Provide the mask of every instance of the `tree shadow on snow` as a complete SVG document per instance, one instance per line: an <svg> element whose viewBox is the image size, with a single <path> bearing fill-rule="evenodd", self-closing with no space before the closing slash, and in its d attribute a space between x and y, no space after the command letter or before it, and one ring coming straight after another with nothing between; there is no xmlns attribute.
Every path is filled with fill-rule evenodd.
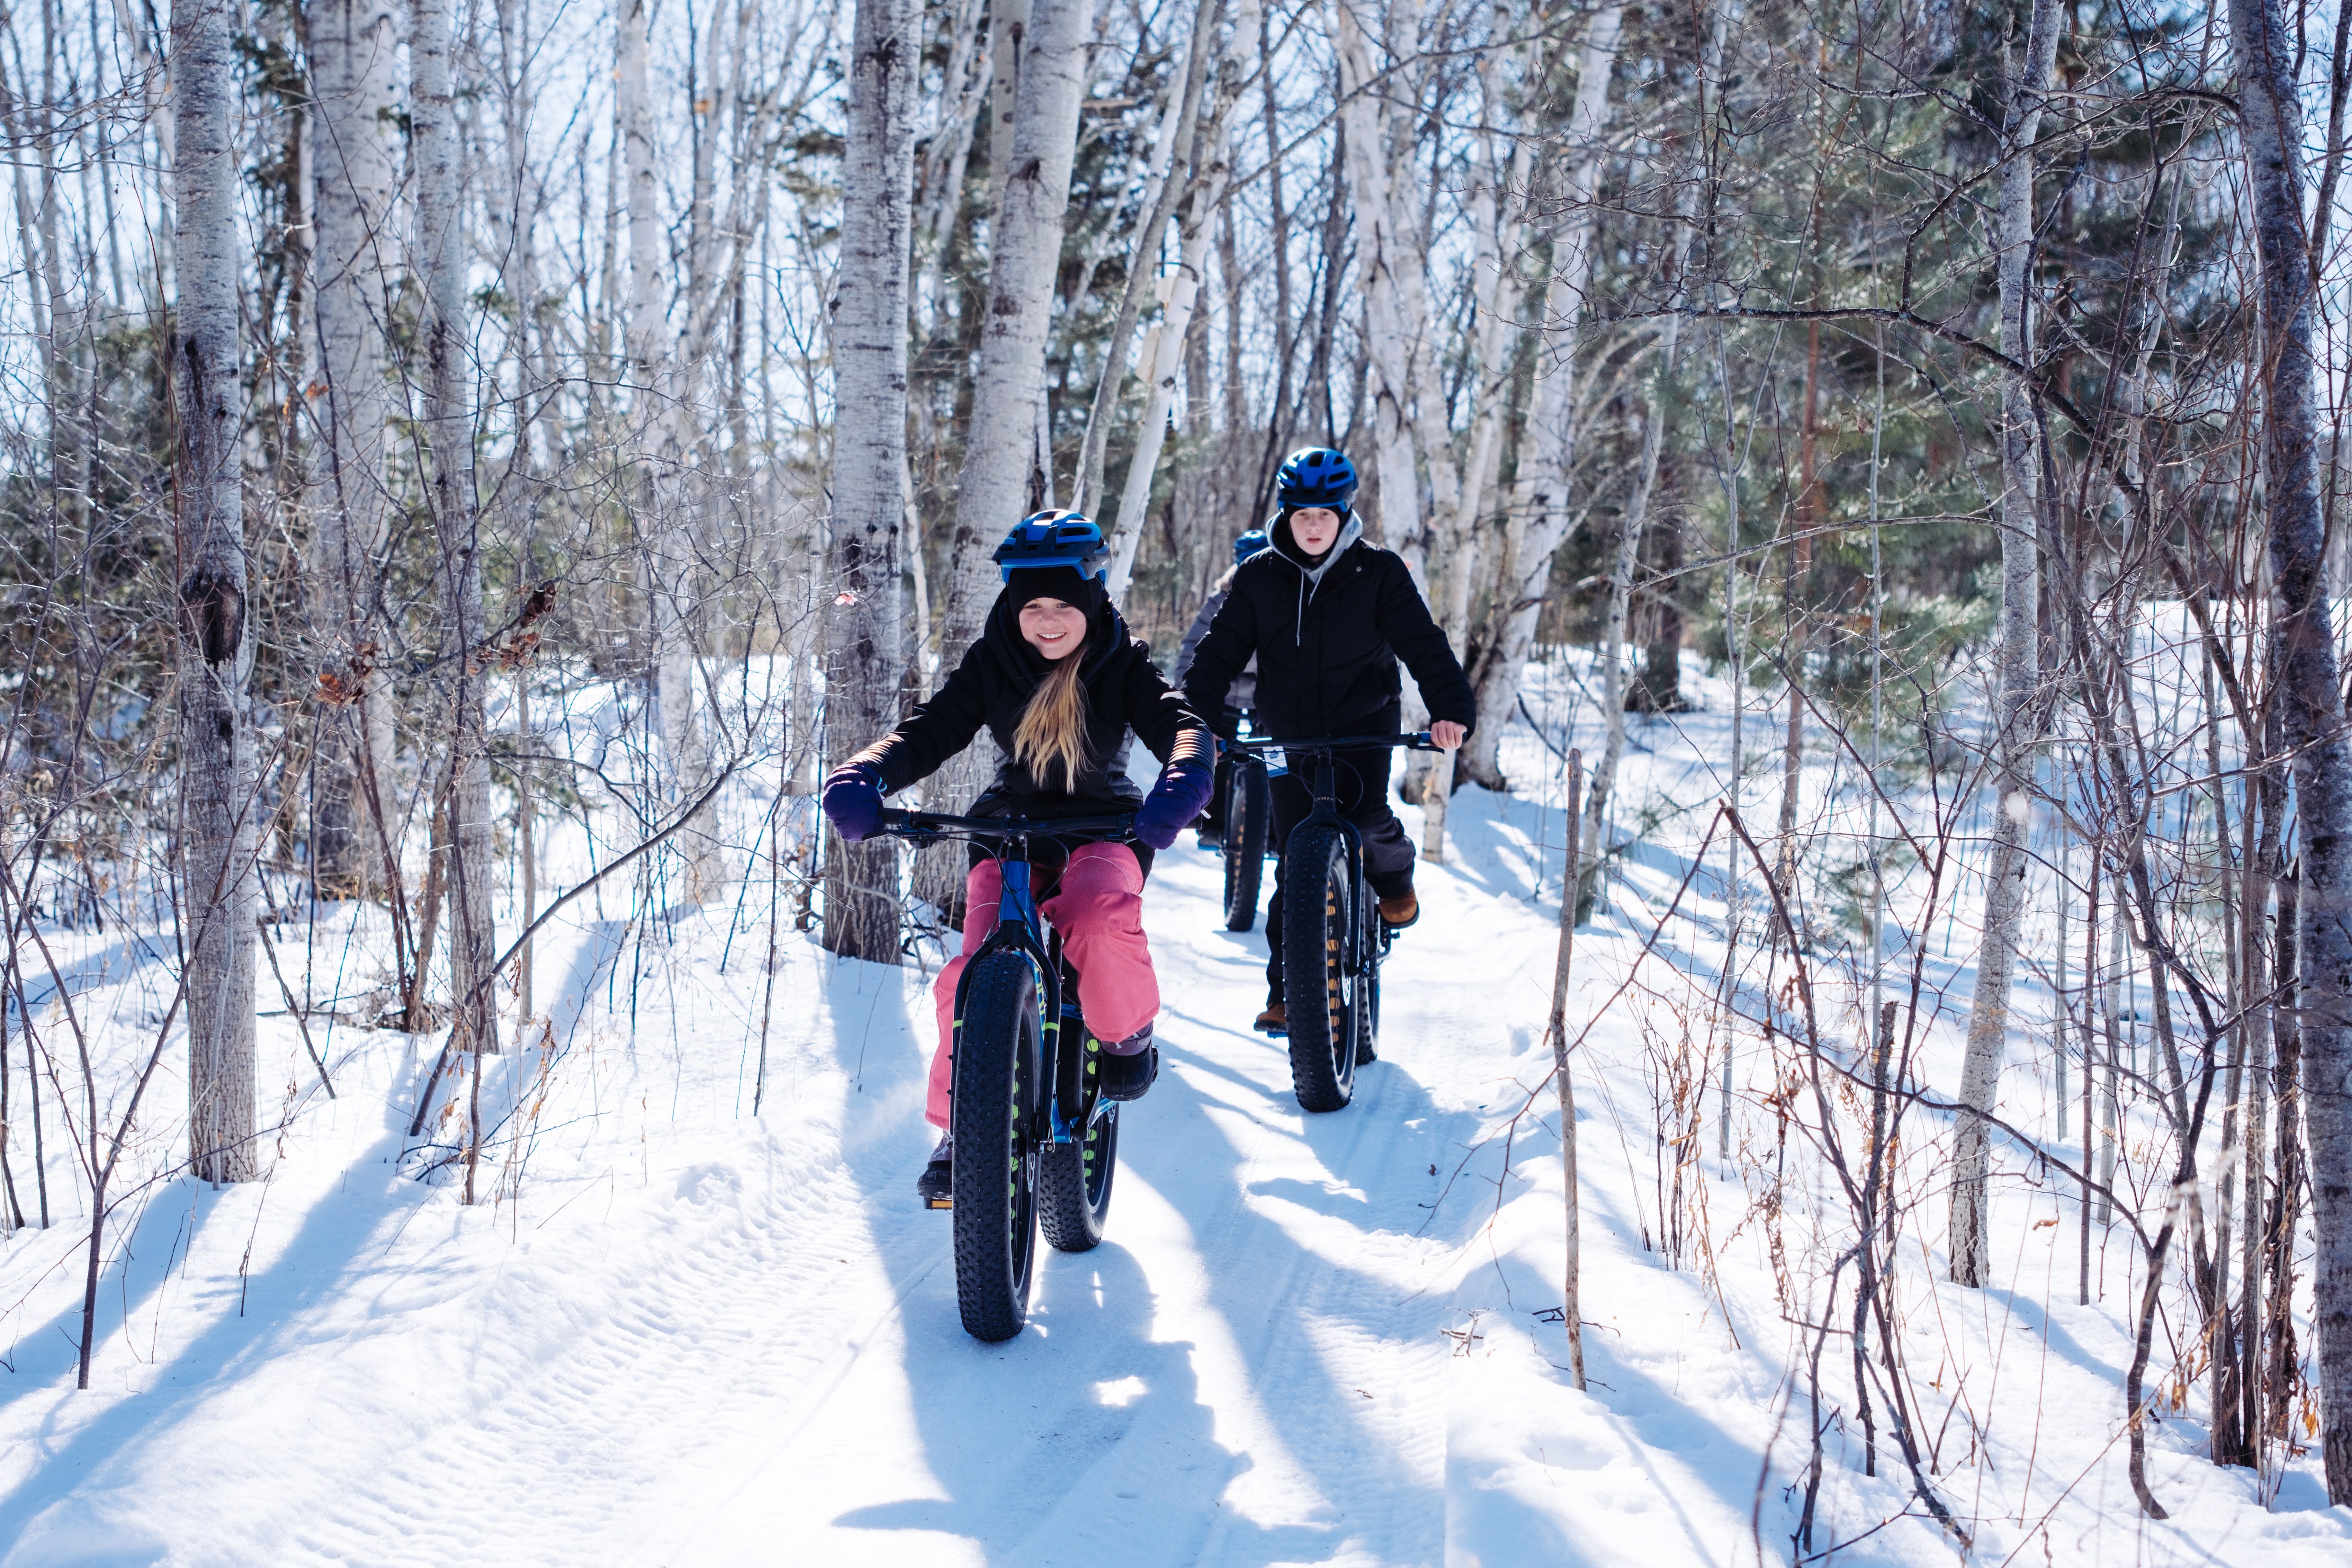
<svg viewBox="0 0 2352 1568"><path fill-rule="evenodd" d="M267 1192L251 1188L216 1194L185 1177L159 1190L127 1233L116 1232L100 1293L94 1352L95 1396L58 1390L72 1379L81 1317L79 1300L20 1338L14 1377L0 1377L0 1409L28 1398L58 1397L33 1433L37 1452L16 1489L0 1500L0 1517L21 1521L20 1533L0 1537L8 1562L43 1561L36 1537L46 1535L73 1542L63 1561L157 1560L141 1549L144 1532L118 1539L104 1499L117 1488L137 1484L137 1458L142 1448L166 1439L207 1400L299 1340L307 1312L335 1299L387 1218L401 1209L402 1186L389 1161L401 1141L390 1132L353 1156L350 1169L386 1172L381 1184L349 1182L324 1188L312 1199L298 1228L268 1266L245 1281L240 1306L236 1279L215 1277L196 1286L213 1299L177 1304L169 1311L212 1310L211 1323L142 1369L137 1390L122 1394L126 1358L140 1354L138 1330L155 1323L173 1259L184 1255L196 1237L177 1232L252 1222L247 1199L264 1201ZM234 1255L245 1239L234 1237L212 1248ZM90 1398L110 1402L85 1419Z"/></svg>

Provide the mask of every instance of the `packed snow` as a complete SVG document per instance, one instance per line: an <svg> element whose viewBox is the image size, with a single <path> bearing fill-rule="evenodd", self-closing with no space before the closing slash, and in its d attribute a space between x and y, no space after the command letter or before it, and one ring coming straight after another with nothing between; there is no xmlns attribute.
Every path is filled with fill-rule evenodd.
<svg viewBox="0 0 2352 1568"><path fill-rule="evenodd" d="M118 1117L171 998L168 925L42 926L58 974L27 958L26 1003L58 1071L42 1083L48 1214L0 1245L0 1564L510 1563L1721 1564L1790 1562L1810 1452L1809 1323L1851 1318L1850 1272L1832 1304L1824 1281L1853 1225L1831 1175L1779 1112L1794 1047L1736 1033L1732 1156L1717 1155L1727 841L1707 835L1729 751L1725 687L1694 680L1704 712L1633 721L1616 837L1631 837L1598 918L1578 935L1569 1028L1576 1045L1587 1393L1564 1372L1562 1157L1546 1037L1561 886L1561 748L1601 744L1580 664L1539 670L1503 755L1515 791L1455 796L1444 863L1422 866L1423 915L1386 968L1381 1053L1342 1113L1301 1113L1282 1049L1248 1030L1264 998L1262 936L1223 929L1218 859L1185 840L1153 873L1146 919L1163 991L1161 1082L1125 1119L1108 1239L1091 1254L1045 1254L1026 1333L988 1346L959 1328L946 1217L916 1205L936 944L902 969L833 960L782 907L769 969L772 759L730 796L739 879L725 901L664 909L657 884L616 878L551 922L536 952L540 1018L481 1080L444 1077L420 1137L406 1132L440 1040L361 1026L357 1003L309 1019L337 1092L327 1096L266 964L261 979L268 1179L236 1189L153 1177L178 1155L185 1080L167 1043L107 1232L90 1390L74 1387L89 1200L73 1140L88 1135L73 1041L90 1040L101 1126ZM2159 1334L2149 1479L2170 1520L2142 1520L2125 1479L2122 1400L2138 1251L2125 1227L2094 1231L2094 1301L2074 1304L2078 1205L2064 1182L2007 1148L1995 1200L1999 1289L1940 1285L1944 1200L1933 1176L1947 1123L1909 1111L1899 1166L1900 1384L1935 1487L1986 1563L2352 1563L2352 1537L2305 1455L2266 1482L2203 1458L2203 1386ZM1881 1410L1867 1455L1842 1328L1822 1355L1822 1479L1811 1552L1860 1563L1945 1563L1961 1548L1916 1500ZM296 903L271 933L291 989L350 998L381 983L383 915ZM2035 1132L2051 1125L2046 988L2021 985L2001 1113ZM1931 936L1926 1087L1957 1082L1969 939ZM1825 956L1813 976L1829 1030L1851 1043L1862 1016L1851 969ZM475 1092L492 1128L469 1207L447 1142ZM16 1033L15 1186L35 1214L22 1039ZM577 817L546 852L568 886L588 858ZM1789 976L1756 963L1739 977L1751 1019ZM1758 774L1743 809L1764 821L1778 785Z"/></svg>

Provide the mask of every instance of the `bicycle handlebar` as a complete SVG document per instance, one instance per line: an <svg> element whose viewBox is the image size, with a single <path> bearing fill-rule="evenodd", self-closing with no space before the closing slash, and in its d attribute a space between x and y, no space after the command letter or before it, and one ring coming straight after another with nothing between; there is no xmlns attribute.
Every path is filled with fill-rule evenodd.
<svg viewBox="0 0 2352 1568"><path fill-rule="evenodd" d="M1410 750L1436 751L1444 749L1436 745L1427 731L1408 734L1284 739L1264 737L1239 737L1221 743L1231 749L1253 753L1269 750L1299 753L1402 747Z"/></svg>
<svg viewBox="0 0 2352 1568"><path fill-rule="evenodd" d="M1038 819L964 816L898 809L884 810L881 831L897 836L920 837L971 833L998 838L1024 838L1090 835L1103 839L1124 838L1133 832L1134 812L1055 819Z"/></svg>

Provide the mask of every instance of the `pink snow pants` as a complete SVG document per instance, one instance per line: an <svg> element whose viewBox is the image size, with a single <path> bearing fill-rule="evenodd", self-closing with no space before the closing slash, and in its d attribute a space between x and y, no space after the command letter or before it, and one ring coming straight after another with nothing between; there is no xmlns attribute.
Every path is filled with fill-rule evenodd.
<svg viewBox="0 0 2352 1568"><path fill-rule="evenodd" d="M1140 917L1143 873L1135 853L1124 844L1090 843L1074 849L1051 895L1041 900L1040 908L1062 938L1064 951L1078 973L1079 999L1089 1031L1106 1042L1124 1040L1153 1021L1160 1000ZM962 952L943 968L935 984L940 1037L928 1081L927 1120L944 1130L950 1125L954 999L967 960L997 925L1003 882L998 863L992 859L974 866L969 873Z"/></svg>

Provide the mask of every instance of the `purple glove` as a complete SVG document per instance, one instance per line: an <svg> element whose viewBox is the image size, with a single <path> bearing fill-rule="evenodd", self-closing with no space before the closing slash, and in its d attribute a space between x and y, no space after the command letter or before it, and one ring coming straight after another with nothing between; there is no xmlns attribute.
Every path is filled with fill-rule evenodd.
<svg viewBox="0 0 2352 1568"><path fill-rule="evenodd" d="M822 809L845 841L855 842L874 836L881 826L884 798L877 771L871 763L846 763L827 777L821 794Z"/></svg>
<svg viewBox="0 0 2352 1568"><path fill-rule="evenodd" d="M1213 784L1213 771L1206 765L1194 762L1181 762L1168 766L1137 813L1135 821L1136 837L1156 850L1166 850L1175 842L1181 831L1198 817L1208 801Z"/></svg>

